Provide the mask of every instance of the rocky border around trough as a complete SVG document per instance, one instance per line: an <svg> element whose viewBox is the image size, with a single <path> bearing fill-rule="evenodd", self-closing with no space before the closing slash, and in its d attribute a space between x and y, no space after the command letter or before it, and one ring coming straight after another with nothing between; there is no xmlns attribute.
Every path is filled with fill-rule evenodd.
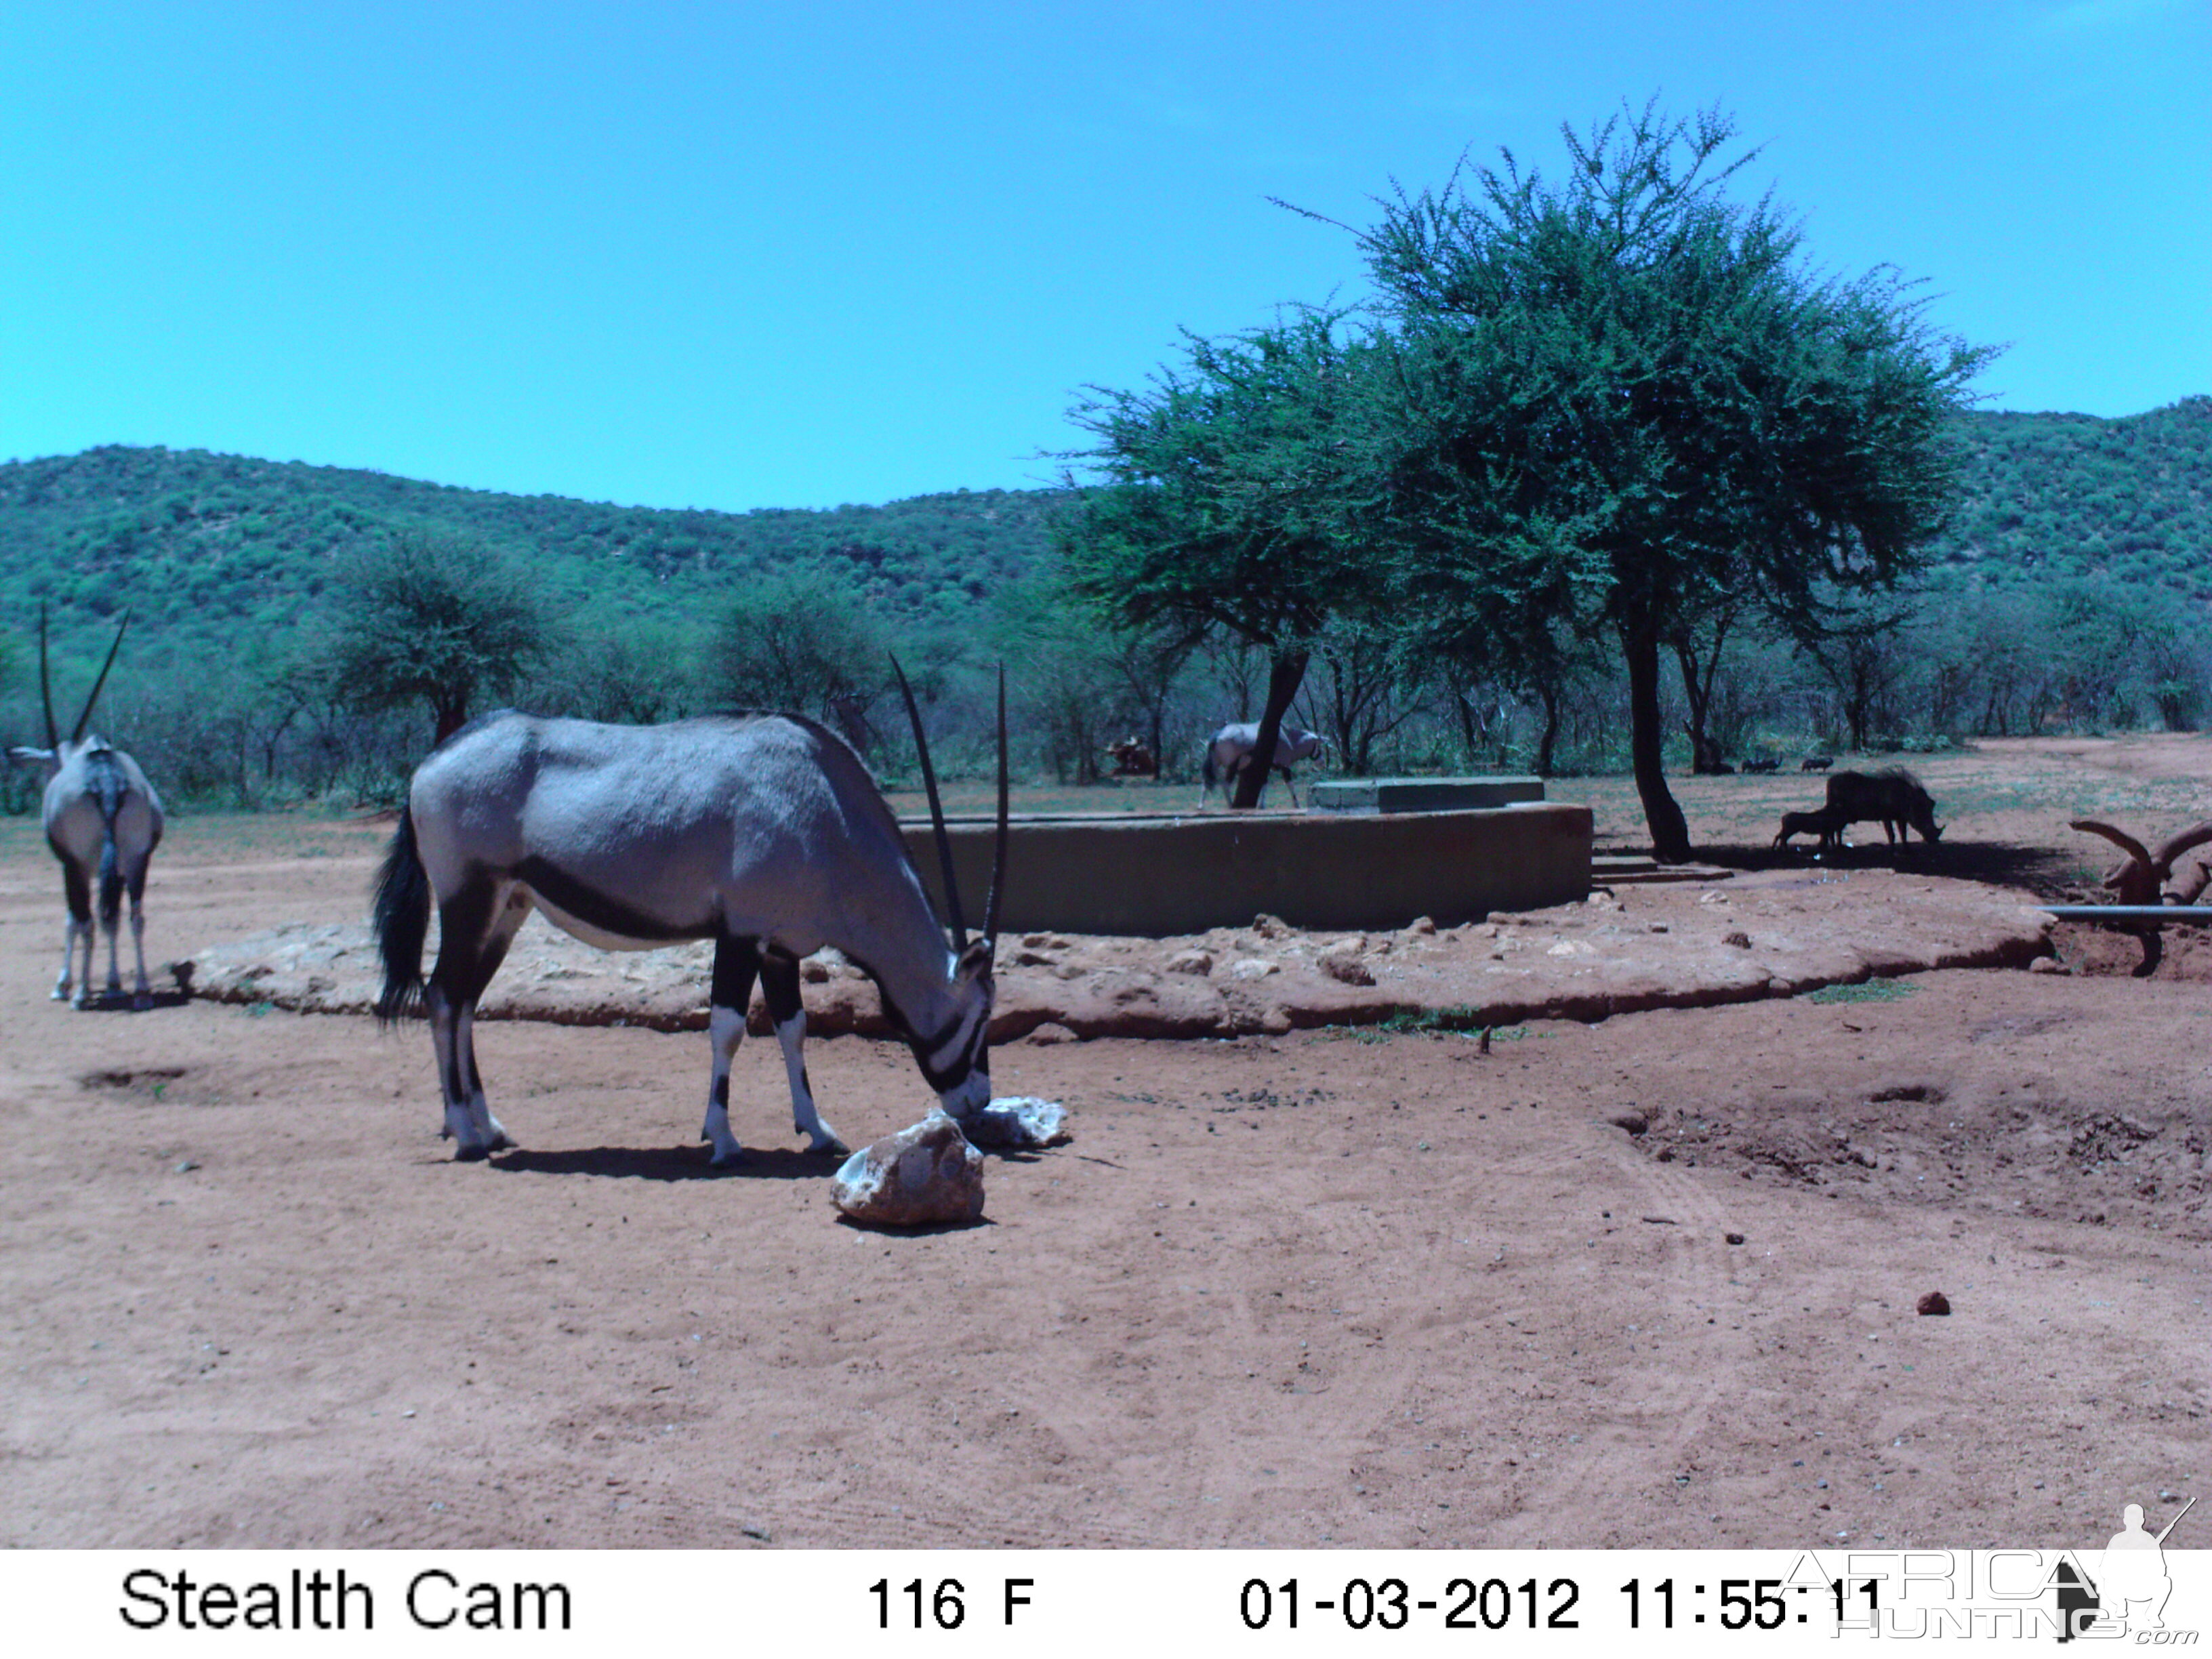
<svg viewBox="0 0 2212 1659"><path fill-rule="evenodd" d="M1904 872L1812 870L1748 875L1718 883L1625 887L1577 902L1441 930L1423 919L1398 932L1307 933L1261 915L1249 927L1165 940L1036 933L1000 940L993 1041L1051 1042L1100 1036L1218 1037L1425 1018L1468 1028L1553 1018L1589 1022L1626 1012L1786 997L1831 985L1948 968L2025 968L2051 955L2051 919L2002 889ZM710 945L702 943L646 952L602 953L530 918L479 1009L479 1018L703 1030ZM192 965L196 996L310 1012L367 1015L381 975L365 925L305 921L202 952ZM890 1036L872 982L831 951L802 963L811 1032ZM766 1034L766 1012L756 1000L750 1029Z"/></svg>

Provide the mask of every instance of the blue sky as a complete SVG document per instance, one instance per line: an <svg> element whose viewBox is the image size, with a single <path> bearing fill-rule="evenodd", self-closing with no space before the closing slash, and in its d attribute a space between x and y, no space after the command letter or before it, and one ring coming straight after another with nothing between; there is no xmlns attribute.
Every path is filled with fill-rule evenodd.
<svg viewBox="0 0 2212 1659"><path fill-rule="evenodd" d="M472 487L668 507L819 506L1048 482L1082 386L1138 385L1188 329L1223 334L1267 320L1279 302L1358 297L1363 272L1348 234L1268 204L1273 196L1360 226L1394 179L1413 190L1442 182L1463 149L1554 167L1559 132L1654 94L1681 115L1717 102L1765 151L1741 179L1800 213L1817 264L1847 275L1887 262L1927 283L1942 329L2008 349L1981 380L1990 408L2129 414L2212 390L2212 12L2206 0L1491 4L788 4L120 3L9 0L0 36L0 459L150 442L379 470Z"/></svg>

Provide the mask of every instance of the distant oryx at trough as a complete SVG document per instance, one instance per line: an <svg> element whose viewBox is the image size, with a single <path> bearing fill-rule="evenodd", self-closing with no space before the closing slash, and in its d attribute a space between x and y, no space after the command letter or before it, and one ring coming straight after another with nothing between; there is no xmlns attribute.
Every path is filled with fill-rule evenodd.
<svg viewBox="0 0 2212 1659"><path fill-rule="evenodd" d="M1208 744L1202 770L1201 807L1218 782L1226 797L1232 799L1234 784L1250 766L1257 742L1258 723L1227 724L1217 732ZM1317 756L1325 741L1321 735L1285 724L1279 727L1272 769L1281 773L1295 807L1298 803L1290 764Z"/></svg>
<svg viewBox="0 0 2212 1659"><path fill-rule="evenodd" d="M702 1134L718 1166L743 1157L728 1120L728 1076L757 975L784 1053L795 1127L818 1152L847 1150L814 1105L804 1063L799 958L831 945L877 981L886 1017L907 1040L946 1112L964 1124L990 1100L987 1038L994 999L993 960L1007 836L1006 735L1001 677L997 849L982 939L969 940L952 877L949 842L912 693L907 692L945 875L953 943L950 947L896 822L859 756L827 727L795 715L747 713L631 727L499 711L459 731L420 765L375 892L375 927L385 969L380 1019L427 1008L444 1100L445 1131L465 1161L514 1144L488 1108L471 1043L474 1008L532 907L574 936L605 949L648 949L689 939L715 940L710 994L711 1077ZM426 987L420 962L434 897L441 921L441 947Z"/></svg>
<svg viewBox="0 0 2212 1659"><path fill-rule="evenodd" d="M95 878L109 946L108 994L119 996L122 988L118 957L121 898L128 890L137 963L134 1007L145 1009L153 1002L144 961L143 898L149 863L163 832L164 817L160 800L136 760L86 729L128 624L127 612L68 741L61 741L54 716L49 671L46 618L41 611L40 664L47 747L11 747L9 758L47 769L41 816L48 844L63 866L67 912L64 963L51 995L56 1000L71 998L75 947L82 939L82 969L75 983L74 1005L82 1009L90 1002L95 932L91 893Z"/></svg>

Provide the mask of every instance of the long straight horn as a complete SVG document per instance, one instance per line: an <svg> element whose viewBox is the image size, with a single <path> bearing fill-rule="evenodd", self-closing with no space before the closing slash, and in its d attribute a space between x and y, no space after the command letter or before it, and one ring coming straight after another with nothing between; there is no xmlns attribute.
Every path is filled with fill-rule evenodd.
<svg viewBox="0 0 2212 1659"><path fill-rule="evenodd" d="M52 699L49 665L47 610L42 602L40 623L40 664L41 687L48 750L58 750L59 741Z"/></svg>
<svg viewBox="0 0 2212 1659"><path fill-rule="evenodd" d="M934 838L939 854L946 902L956 951L964 950L969 941L957 892L949 835L915 699L903 672L894 653L890 659L912 726L932 818Z"/></svg>
<svg viewBox="0 0 2212 1659"><path fill-rule="evenodd" d="M997 721L998 760L996 823L993 872L983 927L983 938L995 947L1005 880L1009 839L1009 780L1005 671L1002 664L999 666Z"/></svg>
<svg viewBox="0 0 2212 1659"><path fill-rule="evenodd" d="M102 668L86 701L70 740L73 744L82 740L108 673L116 658L130 619L130 614L127 611Z"/></svg>

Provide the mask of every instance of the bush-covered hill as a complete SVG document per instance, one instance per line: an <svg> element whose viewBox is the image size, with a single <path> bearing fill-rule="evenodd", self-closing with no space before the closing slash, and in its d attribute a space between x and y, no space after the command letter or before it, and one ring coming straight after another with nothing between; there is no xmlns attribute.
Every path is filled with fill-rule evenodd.
<svg viewBox="0 0 2212 1659"><path fill-rule="evenodd" d="M149 667L207 659L313 620L335 562L356 547L403 529L471 538L523 563L556 609L585 628L653 618L686 625L750 575L813 561L852 581L885 620L903 629L965 623L990 592L1036 568L1046 557L1054 491L957 491L872 507L729 513L648 509L469 490L359 471L163 449L108 447L72 456L0 465L0 611L15 641L27 640L42 600L52 605L58 648L81 660L105 646L108 619L127 605L135 612L133 657ZM1966 484L1954 532L1937 551L1937 582L2033 586L2098 574L2212 601L2212 398L2196 398L2134 417L1974 412L1959 424L1967 454Z"/></svg>
<svg viewBox="0 0 2212 1659"><path fill-rule="evenodd" d="M1939 554L1938 572L2005 584L2041 582L2095 575L2169 588L2201 601L2212 600L2212 397L2197 397L2136 416L2109 420L2069 414L1972 413L1961 422L1959 434L1968 452L1965 490L1952 532Z"/></svg>
<svg viewBox="0 0 2212 1659"><path fill-rule="evenodd" d="M108 447L62 458L0 465L0 590L11 629L33 629L40 601L50 603L57 644L88 655L125 605L133 611L134 654L149 665L225 647L310 619L337 562L359 546L406 530L467 538L510 557L533 574L544 597L582 625L649 617L685 620L752 574L812 560L842 574L890 617L916 627L963 620L985 594L1036 563L1044 552L1050 491L957 491L875 507L727 513L649 509L463 489L358 471L167 449Z"/></svg>

